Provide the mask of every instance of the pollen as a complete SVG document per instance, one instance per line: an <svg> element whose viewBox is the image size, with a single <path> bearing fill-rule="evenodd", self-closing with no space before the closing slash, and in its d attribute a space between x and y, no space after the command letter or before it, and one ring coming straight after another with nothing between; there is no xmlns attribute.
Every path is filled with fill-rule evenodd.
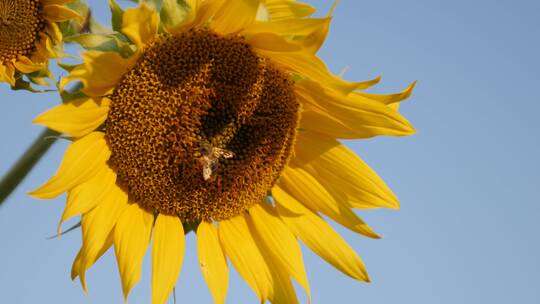
<svg viewBox="0 0 540 304"><path fill-rule="evenodd" d="M39 0L0 0L0 63L6 63L15 59L19 56L26 56L32 54L35 50L35 44L38 39L40 32L45 28L45 21L42 15L42 7Z"/></svg>
<svg viewBox="0 0 540 304"><path fill-rule="evenodd" d="M258 55L242 37L220 35L205 29L195 29L181 34L161 36L147 47L135 66L123 78L110 96L111 106L105 127L107 139L112 152L109 164L117 173L119 185L128 193L131 200L150 212L176 215L184 222L192 222L228 219L245 211L252 205L261 201L276 182L292 151L298 123L299 104L294 93L294 85L289 75L281 71L267 59Z"/></svg>

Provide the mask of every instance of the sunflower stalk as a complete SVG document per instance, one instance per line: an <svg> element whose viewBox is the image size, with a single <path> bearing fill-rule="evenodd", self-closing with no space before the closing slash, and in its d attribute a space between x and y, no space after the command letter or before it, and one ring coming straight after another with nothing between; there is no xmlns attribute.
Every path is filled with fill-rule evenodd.
<svg viewBox="0 0 540 304"><path fill-rule="evenodd" d="M7 198L23 180L31 170L49 149L56 140L59 133L49 129L45 129L3 177L0 181L0 206L4 203Z"/></svg>

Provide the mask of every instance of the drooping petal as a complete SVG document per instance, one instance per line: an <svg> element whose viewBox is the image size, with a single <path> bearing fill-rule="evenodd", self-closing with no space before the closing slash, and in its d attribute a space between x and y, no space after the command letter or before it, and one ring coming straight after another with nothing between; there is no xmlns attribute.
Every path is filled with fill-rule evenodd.
<svg viewBox="0 0 540 304"><path fill-rule="evenodd" d="M153 215L139 207L138 204L132 203L126 209L119 218L114 230L114 244L116 257L121 278L124 297L127 298L132 287L137 284L141 277L141 271L144 255L147 249L150 239L153 219Z"/></svg>
<svg viewBox="0 0 540 304"><path fill-rule="evenodd" d="M123 15L122 32L141 49L149 42L156 37L158 31L159 21L159 16L156 11L142 2L138 8L130 8L125 11Z"/></svg>
<svg viewBox="0 0 540 304"><path fill-rule="evenodd" d="M70 191L69 192L66 206L58 226L58 233L60 234L61 230L61 226L63 222L73 217L87 212L102 203L105 198L118 186L115 185L116 177L116 173L106 164L102 164L102 169L91 179L77 186Z"/></svg>
<svg viewBox="0 0 540 304"><path fill-rule="evenodd" d="M399 208L399 203L397 198L393 192L377 174L374 170L373 170L353 152L334 138L315 132L306 131L298 133L295 156L291 162L292 166L298 166L309 172L327 188L331 193L344 195L353 208L390 208L394 209ZM302 149L302 147L309 147L309 149Z"/></svg>
<svg viewBox="0 0 540 304"><path fill-rule="evenodd" d="M316 179L304 170L300 168L287 167L282 173L280 183L276 186L284 190L297 200L306 206L315 211L321 212L340 224L351 230L371 238L380 238L371 228L354 213L346 202L337 202Z"/></svg>
<svg viewBox="0 0 540 304"><path fill-rule="evenodd" d="M184 236L184 230L182 224L177 216L171 216L160 214L157 218L154 227L152 246L152 304L164 304L172 291L175 285L181 270L184 254L185 243Z"/></svg>
<svg viewBox="0 0 540 304"><path fill-rule="evenodd" d="M277 204L276 209L281 218L291 231L305 243L310 249L329 263L345 274L358 280L369 282L369 278L363 262L349 245L321 218L305 207L285 192L275 186L272 190L272 194Z"/></svg>
<svg viewBox="0 0 540 304"><path fill-rule="evenodd" d="M37 52L35 55L39 55L42 59L49 58L54 58L58 57L56 52L51 41L51 38L47 35L43 33L39 33L40 38L39 40L36 44L36 48Z"/></svg>
<svg viewBox="0 0 540 304"><path fill-rule="evenodd" d="M366 98L361 102L357 102L348 96L344 96L340 94L324 88L320 85L314 82L308 81L300 81L296 83L296 92L298 97L303 104L304 110L300 124L301 128L315 131L330 135L337 138L351 139L368 138L381 135L400 136L410 135L415 132L414 128L400 113L380 102Z"/></svg>
<svg viewBox="0 0 540 304"><path fill-rule="evenodd" d="M63 36L61 31L57 23L47 23L45 29L44 33L45 33L55 42L60 42L63 40Z"/></svg>
<svg viewBox="0 0 540 304"><path fill-rule="evenodd" d="M229 1L225 1L220 10L217 12L211 25L212 29L221 34L236 33L249 26L255 21L261 0L229 0Z"/></svg>
<svg viewBox="0 0 540 304"><path fill-rule="evenodd" d="M126 59L122 57L116 52L87 51L81 55L83 63L72 70L70 74L60 80L60 88L63 89L69 83L76 80L80 81L84 85L82 92L91 97L99 97L104 95L117 85L124 75L136 62L138 55L136 54Z"/></svg>
<svg viewBox="0 0 540 304"><path fill-rule="evenodd" d="M42 16L46 19L53 22L61 22L73 19L80 21L83 19L78 13L71 9L65 6L57 4L48 4L43 6Z"/></svg>
<svg viewBox="0 0 540 304"><path fill-rule="evenodd" d="M78 275L84 290L87 290L85 275L86 270L92 266L103 253L104 248L106 250L112 245L113 237L113 229L118 219L127 206L127 202L128 198L126 193L115 185L105 196L100 204L95 208L82 216L81 225L82 223L83 244L77 268L73 267L72 272L72 279Z"/></svg>
<svg viewBox="0 0 540 304"><path fill-rule="evenodd" d="M266 204L257 204L249 209L249 216L250 222L255 228L265 249L286 271L287 276L290 275L296 279L305 290L310 299L310 288L304 266L301 250L297 240L287 227L281 220L274 209Z"/></svg>
<svg viewBox="0 0 540 304"><path fill-rule="evenodd" d="M15 85L15 80L12 72L11 74L10 71L7 66L2 63L0 63L0 81L4 81L8 83L13 86Z"/></svg>
<svg viewBox="0 0 540 304"><path fill-rule="evenodd" d="M75 140L67 149L62 162L56 174L48 181L43 185L29 194L36 198L48 199L53 198L90 179L101 169L109 158L111 153L104 138L104 133L100 132L93 132L82 138Z"/></svg>
<svg viewBox="0 0 540 304"><path fill-rule="evenodd" d="M42 63L35 63L31 61L28 57L24 56L19 56L16 61L13 62L14 65L16 69L22 72L27 74L42 70L44 68L44 64Z"/></svg>
<svg viewBox="0 0 540 304"><path fill-rule="evenodd" d="M4 74L5 76L5 80L13 86L14 86L16 81L15 76L15 67L11 64L9 63L5 65L5 70Z"/></svg>
<svg viewBox="0 0 540 304"><path fill-rule="evenodd" d="M33 122L47 127L56 131L76 137L81 137L93 131L98 127L106 120L109 109L110 101L108 98L98 98L96 99L87 99L80 101L65 103L59 105L38 116Z"/></svg>
<svg viewBox="0 0 540 304"><path fill-rule="evenodd" d="M228 268L223 250L220 244L216 228L213 224L202 221L197 228L197 246L199 262L199 266L214 299L214 304L224 304L227 293L228 285Z"/></svg>
<svg viewBox="0 0 540 304"><path fill-rule="evenodd" d="M272 274L253 237L250 231L244 215L240 215L230 219L219 221L218 228L220 242L224 251L229 258L236 269L252 289L257 295L259 299L263 302L273 294L273 285Z"/></svg>

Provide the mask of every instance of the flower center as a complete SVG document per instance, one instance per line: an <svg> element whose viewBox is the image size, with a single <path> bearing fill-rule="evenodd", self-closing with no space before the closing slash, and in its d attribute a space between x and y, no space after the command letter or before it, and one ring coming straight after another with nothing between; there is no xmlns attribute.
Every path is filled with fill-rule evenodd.
<svg viewBox="0 0 540 304"><path fill-rule="evenodd" d="M295 137L298 120L299 104L294 94L292 80L265 59L258 56L242 38L221 36L208 30L192 30L179 35L162 37L148 47L134 68L127 73L110 97L112 101L106 127L106 135L112 151L110 164L117 173L119 184L129 193L130 199L149 211L179 216L184 222L196 222L202 220L223 220L239 214L264 198L276 181L288 160Z"/></svg>
<svg viewBox="0 0 540 304"><path fill-rule="evenodd" d="M41 4L39 0L0 0L0 63L5 63L17 58L20 55L28 55L34 52L35 48L35 44L39 34L43 29L46 24L41 12Z"/></svg>

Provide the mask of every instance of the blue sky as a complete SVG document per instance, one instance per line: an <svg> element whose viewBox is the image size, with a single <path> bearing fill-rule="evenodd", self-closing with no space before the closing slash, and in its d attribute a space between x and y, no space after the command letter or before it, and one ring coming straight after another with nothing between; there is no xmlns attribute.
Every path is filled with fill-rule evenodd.
<svg viewBox="0 0 540 304"><path fill-rule="evenodd" d="M315 303L539 303L540 242L537 234L540 229L540 201L538 191L540 184L540 129L537 124L540 102L537 92L540 76L540 1L463 1L363 1L341 0L336 8L329 38L320 55L334 72L350 67L344 78L352 80L369 79L382 73L384 81L372 92L395 92L418 79L415 95L400 108L419 131L410 138L378 138L347 143L384 178L401 199L402 210L396 211L359 211L360 215L385 237L380 240L369 240L337 228L362 257L373 280L371 284L359 283L340 274L306 249L305 260ZM56 169L67 143L62 141L56 145L0 209L0 303L122 303L121 288L114 255L110 252L88 272L90 294L85 297L78 283L70 281L69 274L72 261L80 245L80 232L76 231L56 240L45 240L54 232L64 204L64 197L51 201L34 201L24 194L47 179ZM54 94L33 94L10 91L6 85L0 85L0 173L5 172L40 131L40 127L29 124L34 116L58 102ZM178 303L211 303L211 298L197 267L194 237L189 235L184 265L177 289ZM236 273L232 273L228 303L257 303L254 295ZM146 260L142 281L133 291L129 303L148 303L150 287L150 267ZM106 1L90 1L99 20L108 23ZM325 13L332 3L322 1L310 1Z"/></svg>

